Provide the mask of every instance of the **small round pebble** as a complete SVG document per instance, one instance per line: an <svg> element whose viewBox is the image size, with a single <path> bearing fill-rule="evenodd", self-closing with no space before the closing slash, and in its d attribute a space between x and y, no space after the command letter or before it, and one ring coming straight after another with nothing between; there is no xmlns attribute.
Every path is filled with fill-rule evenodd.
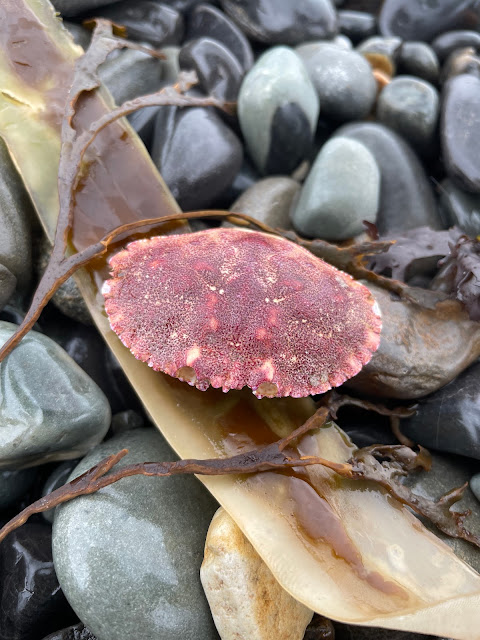
<svg viewBox="0 0 480 640"><path fill-rule="evenodd" d="M288 177L279 176L265 178L257 182L240 196L229 209L233 212L241 212L251 216L260 221L274 228L288 229L291 227L290 216L290 211L293 199L297 195L301 185L296 181Z"/></svg>
<svg viewBox="0 0 480 640"><path fill-rule="evenodd" d="M399 75L412 75L427 81L434 85L438 83L440 68L438 58L431 46L423 42L404 42L401 47L397 65L397 70Z"/></svg>
<svg viewBox="0 0 480 640"><path fill-rule="evenodd" d="M376 98L377 86L370 64L361 55L354 51L347 51L335 45L320 42L318 46L310 45L298 48L298 54L302 59L320 99L321 113L339 121L346 121L364 118L370 111Z"/></svg>
<svg viewBox="0 0 480 640"><path fill-rule="evenodd" d="M438 36L432 43L432 47L438 57L439 61L442 62L452 53L456 50L464 48L471 47L476 50L480 49L480 33L469 30L456 30L452 31L448 31Z"/></svg>
<svg viewBox="0 0 480 640"><path fill-rule="evenodd" d="M341 240L353 237L364 229L361 221L375 222L378 208L380 184L380 174L374 158L364 145L351 139L339 137L330 140L321 149L303 186L299 199L292 216L293 225L302 235L330 240Z"/></svg>
<svg viewBox="0 0 480 640"><path fill-rule="evenodd" d="M438 119L439 107L439 97L437 91L430 83L412 76L397 76L381 91L377 103L377 116L378 120L401 135L413 145L422 150L428 150L434 138Z"/></svg>

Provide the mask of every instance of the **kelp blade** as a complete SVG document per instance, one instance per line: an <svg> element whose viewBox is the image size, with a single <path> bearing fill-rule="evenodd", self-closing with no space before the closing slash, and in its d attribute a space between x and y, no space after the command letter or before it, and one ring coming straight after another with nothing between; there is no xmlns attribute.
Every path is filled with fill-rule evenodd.
<svg viewBox="0 0 480 640"><path fill-rule="evenodd" d="M343 480L321 467L302 472L265 473L247 477L205 477L201 479L233 517L287 591L314 610L340 621L447 636L461 640L480 640L480 576L460 560L405 509L382 492L366 484ZM4 137L48 234L52 239L58 208L56 181L60 144L60 119L75 57L80 53L63 30L50 5L40 0L4 0L2 7L0 74L0 134ZM210 391L203 393L155 372L132 357L109 328L93 276L83 271L77 278L96 325L112 349L157 427L182 457L205 458L236 453L273 440L291 431L313 413L314 405L309 399L256 400L251 393ZM88 157L88 171L77 194L73 243L80 249L119 223L170 213L179 210L137 137L124 121L102 133ZM317 455L336 461L345 461L354 448L341 431L331 424L302 439L298 449L302 454ZM109 107L97 96L90 96L80 116L87 122Z"/></svg>

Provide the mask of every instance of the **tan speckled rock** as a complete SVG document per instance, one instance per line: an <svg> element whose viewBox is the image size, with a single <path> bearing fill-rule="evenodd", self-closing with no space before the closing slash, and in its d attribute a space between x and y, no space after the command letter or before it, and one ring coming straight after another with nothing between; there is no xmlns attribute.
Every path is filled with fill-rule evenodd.
<svg viewBox="0 0 480 640"><path fill-rule="evenodd" d="M218 632L223 640L302 640L307 626L312 618L313 612L288 594L281 586L233 520L224 509L220 508L213 517L206 539L204 560L200 572L202 584L206 594Z"/></svg>

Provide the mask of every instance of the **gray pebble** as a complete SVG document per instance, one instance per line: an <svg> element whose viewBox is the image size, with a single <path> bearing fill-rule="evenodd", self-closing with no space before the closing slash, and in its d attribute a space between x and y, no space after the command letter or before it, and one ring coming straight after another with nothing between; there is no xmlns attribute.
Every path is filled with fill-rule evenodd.
<svg viewBox="0 0 480 640"><path fill-rule="evenodd" d="M466 192L459 188L451 180L447 179L441 183L440 194L440 203L446 226L458 226L469 236L474 237L480 234L480 194L474 194Z"/></svg>
<svg viewBox="0 0 480 640"><path fill-rule="evenodd" d="M78 463L78 460L70 460L64 462L57 466L49 476L44 484L42 491L42 497L46 496L66 483L72 471ZM54 523L55 507L42 512L43 519L50 523Z"/></svg>
<svg viewBox="0 0 480 640"><path fill-rule="evenodd" d="M439 97L437 91L430 83L412 76L396 76L381 92L377 101L377 116L378 120L401 135L414 146L420 150L425 151L430 150L436 132L439 110Z"/></svg>
<svg viewBox="0 0 480 640"><path fill-rule="evenodd" d="M122 480L95 494L78 498L56 509L52 544L55 569L61 586L74 610L99 640L117 640L121 638L176 640L218 640L217 634L199 578L206 532L217 505L208 492L196 478L187 475L169 478L133 476ZM116 468L138 462L176 459L175 455L159 433L152 429L139 429L116 436L96 448L76 468L70 478L76 477L110 454L128 448L129 454L119 462Z"/></svg>
<svg viewBox="0 0 480 640"><path fill-rule="evenodd" d="M15 290L16 284L16 280L15 276L11 273L9 269L2 264L0 264L0 311L7 304Z"/></svg>
<svg viewBox="0 0 480 640"><path fill-rule="evenodd" d="M274 228L291 229L290 214L292 203L300 188L300 184L291 178L283 177L269 177L258 181L241 195L229 209L233 212L244 213Z"/></svg>
<svg viewBox="0 0 480 640"><path fill-rule="evenodd" d="M414 42L410 41L402 44L398 60L398 73L416 76L433 84L437 84L439 78L440 66L437 56L432 48L427 44L423 42Z"/></svg>
<svg viewBox="0 0 480 640"><path fill-rule="evenodd" d="M476 473L470 480L470 486L471 490L474 494L478 501L480 501L480 473Z"/></svg>
<svg viewBox="0 0 480 640"><path fill-rule="evenodd" d="M111 93L116 103L120 104L138 96L154 92L162 86L163 70L162 61L138 50L125 49L116 56L108 60L100 67L99 75L103 83Z"/></svg>
<svg viewBox="0 0 480 640"><path fill-rule="evenodd" d="M103 392L53 340L35 331L31 331L0 365L0 387L2 391L0 410L0 468L12 469L26 467L54 460L71 459L82 455L102 440L110 424L110 408ZM0 344L4 343L14 332L17 326L0 320Z"/></svg>
<svg viewBox="0 0 480 640"><path fill-rule="evenodd" d="M339 121L345 121L363 118L370 112L376 97L377 85L370 65L363 56L354 51L347 51L333 44L323 43L317 47L311 46L308 50L300 46L297 52L302 59L320 99L321 113Z"/></svg>
<svg viewBox="0 0 480 640"><path fill-rule="evenodd" d="M362 221L375 222L378 208L380 185L380 174L374 158L365 146L358 142L345 138L340 137L332 139L323 146L316 159L301 191L300 196L292 216L293 225L302 235L330 240L340 240L350 238L360 233L363 229Z"/></svg>

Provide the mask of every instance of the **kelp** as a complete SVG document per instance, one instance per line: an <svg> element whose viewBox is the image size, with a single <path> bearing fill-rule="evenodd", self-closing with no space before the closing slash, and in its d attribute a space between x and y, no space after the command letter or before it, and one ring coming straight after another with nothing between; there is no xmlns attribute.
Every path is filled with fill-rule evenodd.
<svg viewBox="0 0 480 640"><path fill-rule="evenodd" d="M341 477L336 472L317 464L288 471L202 477L203 481L240 526L284 588L315 611L343 621L464 638L476 638L479 626L480 576L460 560L396 501L367 481ZM246 392L199 391L153 371L133 358L109 329L97 288L105 274L105 265L100 263L89 273L80 274L79 283L96 325L111 347L158 428L182 457L196 459L223 458L270 445L304 424L316 409L310 399L256 399ZM65 97L65 78L71 78L73 59L77 52L61 32L50 7L38 0L7 1L9 41L21 42L20 52L32 46L28 82L24 81L25 66L15 67L20 49L2 45L1 69L4 89L0 104L0 128L31 194L41 219L52 237L53 222L58 211L58 194L52 178L58 169L60 143L58 119L54 124L52 115ZM80 250L99 240L116 226L145 218L156 218L178 210L140 144L126 123L121 122L102 131L84 163L74 202L73 247ZM299 439L296 448L300 457L316 457L341 465L354 456L355 448L332 422ZM105 105L93 91L76 114L77 125L97 119ZM33 130L38 144L32 158L28 152ZM143 193L135 182L143 182Z"/></svg>

